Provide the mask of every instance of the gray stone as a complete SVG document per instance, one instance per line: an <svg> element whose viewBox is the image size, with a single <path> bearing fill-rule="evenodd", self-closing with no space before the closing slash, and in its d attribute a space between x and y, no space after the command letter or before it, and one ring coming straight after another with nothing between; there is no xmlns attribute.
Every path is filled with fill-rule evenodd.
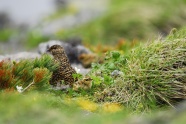
<svg viewBox="0 0 186 124"><path fill-rule="evenodd" d="M122 74L124 73L118 70L114 70L111 74L112 77L116 77L124 75Z"/></svg>
<svg viewBox="0 0 186 124"><path fill-rule="evenodd" d="M46 53L47 49L53 45L60 45L64 48L65 52L66 53L68 58L71 64L72 63L77 63L77 64L81 62L78 59L79 55L84 54L82 53L89 54L92 52L90 50L86 48L82 45L79 43L75 45L74 44L73 42L69 43L63 42L64 41L54 40L50 40L50 41L39 44L38 51L41 55L42 54Z"/></svg>
<svg viewBox="0 0 186 124"><path fill-rule="evenodd" d="M38 51L41 55L42 54L46 53L47 49L53 45L62 45L62 42L57 40L51 40L47 42L40 43L38 47Z"/></svg>
<svg viewBox="0 0 186 124"><path fill-rule="evenodd" d="M40 54L31 52L20 52L15 54L11 54L3 55L5 56L0 55L0 61L4 60L19 61L23 59L33 59L37 57L40 57Z"/></svg>

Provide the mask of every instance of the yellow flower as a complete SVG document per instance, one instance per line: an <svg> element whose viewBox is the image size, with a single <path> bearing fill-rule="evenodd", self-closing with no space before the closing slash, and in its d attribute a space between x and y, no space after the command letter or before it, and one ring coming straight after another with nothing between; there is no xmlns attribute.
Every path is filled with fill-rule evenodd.
<svg viewBox="0 0 186 124"><path fill-rule="evenodd" d="M106 112L112 113L117 112L123 109L122 108L118 103L104 103L102 107L103 107L103 111Z"/></svg>
<svg viewBox="0 0 186 124"><path fill-rule="evenodd" d="M77 101L77 103L81 108L85 110L89 111L93 112L91 111L96 111L98 107L99 106L95 103L88 100L82 99L84 98L79 98Z"/></svg>
<svg viewBox="0 0 186 124"><path fill-rule="evenodd" d="M65 99L64 97L64 103L68 105L71 105L75 102L71 99L73 98L66 97Z"/></svg>

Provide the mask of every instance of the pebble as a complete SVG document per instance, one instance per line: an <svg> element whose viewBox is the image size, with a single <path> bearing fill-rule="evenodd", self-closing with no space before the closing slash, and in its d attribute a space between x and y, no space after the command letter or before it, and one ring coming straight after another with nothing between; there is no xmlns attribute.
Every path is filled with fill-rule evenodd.
<svg viewBox="0 0 186 124"><path fill-rule="evenodd" d="M19 61L23 59L33 59L38 57L38 59L41 55L37 53L29 52L18 52L20 53L13 54L9 54L2 56L4 55L0 55L0 61L5 60L15 61Z"/></svg>
<svg viewBox="0 0 186 124"><path fill-rule="evenodd" d="M124 75L122 74L124 73L118 70L114 70L111 74L112 77L116 77Z"/></svg>

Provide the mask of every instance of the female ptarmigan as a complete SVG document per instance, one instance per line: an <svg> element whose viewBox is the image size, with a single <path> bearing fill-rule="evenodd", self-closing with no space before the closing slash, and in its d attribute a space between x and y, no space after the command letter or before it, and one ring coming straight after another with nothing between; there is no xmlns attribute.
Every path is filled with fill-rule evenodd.
<svg viewBox="0 0 186 124"><path fill-rule="evenodd" d="M54 45L50 47L47 51L53 56L55 61L59 64L59 66L56 71L53 72L52 77L50 81L50 84L54 86L58 85L57 84L62 82L62 80L63 80L65 84L70 86L71 87L72 87L74 82L78 80L73 78L73 74L77 74L76 73L75 69L72 68L67 57L65 52L62 46L58 45Z"/></svg>

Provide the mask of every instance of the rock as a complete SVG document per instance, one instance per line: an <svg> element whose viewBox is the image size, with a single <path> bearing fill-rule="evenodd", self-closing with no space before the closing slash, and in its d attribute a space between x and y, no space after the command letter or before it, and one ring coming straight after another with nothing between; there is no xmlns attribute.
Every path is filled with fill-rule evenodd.
<svg viewBox="0 0 186 124"><path fill-rule="evenodd" d="M76 47L77 49L77 53L79 57L81 54L91 54L92 52L88 49L86 48L82 45L77 45Z"/></svg>
<svg viewBox="0 0 186 124"><path fill-rule="evenodd" d="M111 74L112 77L116 77L115 78L123 75L123 72L122 72L118 70L114 70Z"/></svg>
<svg viewBox="0 0 186 124"><path fill-rule="evenodd" d="M31 52L19 52L19 53L7 55L4 56L0 55L0 61L4 60L19 61L23 59L33 59L37 57L40 57L40 54Z"/></svg>
<svg viewBox="0 0 186 124"><path fill-rule="evenodd" d="M47 49L53 45L62 45L61 41L54 40L50 40L50 41L42 43L40 43L38 47L38 51L41 55L42 54L46 53Z"/></svg>
<svg viewBox="0 0 186 124"><path fill-rule="evenodd" d="M71 64L72 63L78 63L76 64L80 63L79 59L78 58L80 55L84 53L87 54L91 53L91 51L90 50L86 48L82 45L81 44L79 40L76 40L79 42L71 41L70 43L66 43L62 41L54 40L50 40L50 41L43 43L39 44L38 51L41 55L42 54L46 53L47 49L53 45L58 44L56 45L61 45L64 49Z"/></svg>

